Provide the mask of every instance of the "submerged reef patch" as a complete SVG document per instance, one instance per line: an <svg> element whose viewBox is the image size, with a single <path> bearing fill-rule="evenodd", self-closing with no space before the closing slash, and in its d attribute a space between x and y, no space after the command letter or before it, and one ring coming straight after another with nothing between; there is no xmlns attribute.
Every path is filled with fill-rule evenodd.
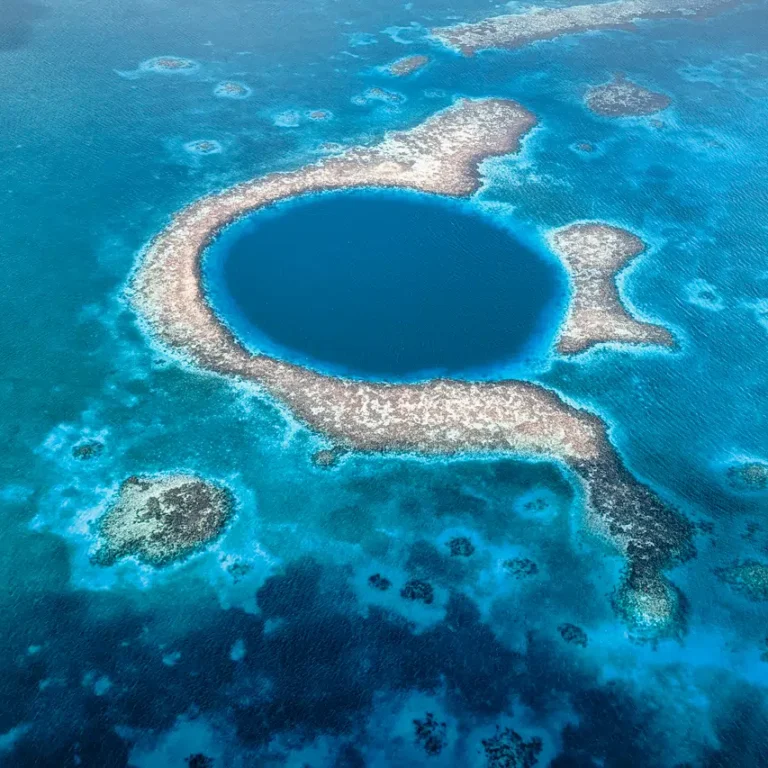
<svg viewBox="0 0 768 768"><path fill-rule="evenodd" d="M497 726L495 735L481 741L486 758L488 768L532 768L537 764L539 755L544 747L540 738L534 737L526 742L520 734L508 727L501 729Z"/></svg>
<svg viewBox="0 0 768 768"><path fill-rule="evenodd" d="M239 100L248 98L252 92L250 87L242 83L234 81L222 81L216 85L213 92L216 97Z"/></svg>
<svg viewBox="0 0 768 768"><path fill-rule="evenodd" d="M416 743L421 745L428 756L435 756L441 753L447 742L447 737L446 732L447 726L446 722L441 722L436 719L433 713L427 712L423 719L418 718L413 720L414 730Z"/></svg>
<svg viewBox="0 0 768 768"><path fill-rule="evenodd" d="M621 75L616 75L612 82L590 88L585 95L585 103L592 112L604 117L644 116L654 114L663 110L670 106L672 100L666 94L654 92L632 82Z"/></svg>
<svg viewBox="0 0 768 768"><path fill-rule="evenodd" d="M553 39L563 35L570 35L594 30L626 28L641 20L658 17L692 17L705 14L732 4L732 0L614 0L614 2L573 5L557 8L533 8L514 14L490 17L474 23L464 23L430 30L432 35L443 44L465 55L471 55L481 50L495 48L516 48L535 41Z"/></svg>
<svg viewBox="0 0 768 768"><path fill-rule="evenodd" d="M673 336L663 327L637 320L630 315L622 304L615 281L616 274L645 249L645 245L636 235L619 228L597 223L578 223L556 231L550 235L551 246L567 267L571 278L573 294L565 322L557 343L558 351L565 354L580 352L598 343L613 342L675 346Z"/></svg>
<svg viewBox="0 0 768 768"><path fill-rule="evenodd" d="M757 460L746 460L732 463L727 468L725 474L728 487L733 490L742 493L759 493L768 490L768 462Z"/></svg>
<svg viewBox="0 0 768 768"><path fill-rule="evenodd" d="M557 629L563 640L567 643L581 647L586 648L588 644L588 638L586 632L578 626L567 622L566 623L560 624Z"/></svg>
<svg viewBox="0 0 768 768"><path fill-rule="evenodd" d="M184 149L192 154L203 155L218 154L222 152L222 146L218 141L212 140L204 139L191 141L184 144Z"/></svg>
<svg viewBox="0 0 768 768"><path fill-rule="evenodd" d="M131 476L122 483L115 501L100 520L98 526L102 543L95 556L95 561L101 565L112 565L119 557L136 556L140 561L155 567L161 567L182 559L219 536L232 515L234 503L233 497L227 489L192 475L180 474L151 476Z"/></svg>
<svg viewBox="0 0 768 768"><path fill-rule="evenodd" d="M768 564L752 559L736 562L729 566L719 568L715 570L715 574L718 579L742 594L750 600L756 602L768 601Z"/></svg>

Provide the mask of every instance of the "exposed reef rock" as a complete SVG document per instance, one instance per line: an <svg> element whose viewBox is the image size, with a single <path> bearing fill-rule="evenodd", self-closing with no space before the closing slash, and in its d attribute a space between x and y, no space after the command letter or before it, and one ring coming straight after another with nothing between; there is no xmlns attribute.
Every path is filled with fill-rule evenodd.
<svg viewBox="0 0 768 768"><path fill-rule="evenodd" d="M400 58L381 68L390 75L400 77L409 75L421 69L427 65L430 60L428 56L420 54L416 54Z"/></svg>
<svg viewBox="0 0 768 768"><path fill-rule="evenodd" d="M533 768L538 761L538 757L543 747L542 740L536 737L526 741L515 731L508 727L501 729L497 725L497 733L492 737L481 742L486 756L488 768Z"/></svg>
<svg viewBox="0 0 768 768"><path fill-rule="evenodd" d="M103 542L94 559L101 565L111 565L119 558L133 555L143 562L160 568L187 556L220 535L232 514L233 498L228 490L191 475L131 476L122 483L116 500L99 522L99 531Z"/></svg>
<svg viewBox="0 0 768 768"><path fill-rule="evenodd" d="M429 605L434 601L434 590L431 584L425 581L417 579L410 579L403 587L400 594L405 599L413 601L419 601Z"/></svg>
<svg viewBox="0 0 768 768"><path fill-rule="evenodd" d="M464 23L432 30L432 35L445 45L465 55L471 55L480 50L494 48L516 48L538 40L546 40L593 30L627 28L639 20L657 17L692 17L705 14L732 5L732 0L615 0L614 2L573 5L557 8L534 8L514 14L491 17L475 23Z"/></svg>
<svg viewBox="0 0 768 768"><path fill-rule="evenodd" d="M579 223L554 231L549 238L551 246L567 267L572 285L573 295L557 343L557 350L564 354L576 353L602 342L618 342L674 346L674 338L664 327L635 320L622 305L615 280L617 273L645 249L644 243L633 234L619 228L597 223Z"/></svg>
<svg viewBox="0 0 768 768"><path fill-rule="evenodd" d="M416 742L422 746L427 755L434 756L439 755L447 742L446 733L446 723L437 721L433 713L427 712L424 719L413 719Z"/></svg>
<svg viewBox="0 0 768 768"><path fill-rule="evenodd" d="M762 461L754 460L752 461L744 461L731 464L726 471L726 479L730 488L739 492L760 492L768 490L768 463Z"/></svg>
<svg viewBox="0 0 768 768"><path fill-rule="evenodd" d="M456 557L469 557L475 552L475 548L470 539L466 537L456 537L449 540L447 543L451 556Z"/></svg>
<svg viewBox="0 0 768 768"><path fill-rule="evenodd" d="M565 642L584 648L586 648L588 644L588 638L586 632L578 626L571 623L563 623L558 626L558 631Z"/></svg>
<svg viewBox="0 0 768 768"><path fill-rule="evenodd" d="M768 600L768 564L751 559L737 562L730 566L716 569L715 574L720 581L730 586L752 601L759 602Z"/></svg>
<svg viewBox="0 0 768 768"><path fill-rule="evenodd" d="M510 575L516 579L521 579L533 576L537 574L539 569L535 562L527 558L512 558L503 562L503 567Z"/></svg>
<svg viewBox="0 0 768 768"><path fill-rule="evenodd" d="M628 80L621 75L617 75L612 82L598 86L589 89L585 97L585 103L590 110L599 115L606 117L644 116L656 113L665 109L670 106L671 100L666 94L653 92Z"/></svg>

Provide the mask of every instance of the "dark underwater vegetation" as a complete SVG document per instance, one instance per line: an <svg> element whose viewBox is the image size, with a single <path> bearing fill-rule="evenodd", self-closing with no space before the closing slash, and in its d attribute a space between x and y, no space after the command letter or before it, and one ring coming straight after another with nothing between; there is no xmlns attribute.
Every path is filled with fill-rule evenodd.
<svg viewBox="0 0 768 768"><path fill-rule="evenodd" d="M429 39L430 27L510 11L508 6L465 0L406 3L245 0L0 1L0 190L3 206L0 451L0 765L115 768L486 766L751 768L768 764L768 412L768 191L768 29L765 2L737 4L707 18L645 21L632 30L599 31L463 58ZM348 145L371 145L384 131L414 126L459 96L515 98L540 119L519 154L484 162L482 189L466 203L408 203L408 195L340 194L349 210L311 224L359 244L363 201L410 208L386 234L403 239L434 215L426 240L437 251L398 251L429 271L436 268L446 210L467 206L469 239L506 238L539 265L542 293L529 291L529 346L510 337L516 316L498 310L506 295L484 272L472 286L493 292L472 328L459 321L440 338L439 314L412 313L441 351L425 368L459 376L528 376L603 419L625 468L678 512L692 546L665 572L677 595L674 631L657 637L628 622L621 590L628 560L591 527L578 480L560 463L510 456L443 459L346 453L309 431L256 387L197 372L154 343L125 299L125 288L142 249L175 212L196 198L255 176L305 165ZM679 342L675 351L608 345L567 359L550 348L564 299L561 269L538 251L547 230L580 220L599 220L638 232L649 248L618 280L624 301L638 316L668 326ZM138 522L155 525L179 547L153 564L135 548L104 549L105 522L119 507L121 487L168 476L195 477L195 519L178 517L178 495L142 502ZM383 344L369 364L272 339L282 352L355 374L417 379L426 366L406 328L407 364ZM672 102L654 116L611 119L590 113L583 96L618 73ZM379 67L410 54L428 54L429 66L400 79ZM330 320L321 304L299 306L320 336ZM507 277L498 246L477 257ZM283 263L296 270L308 254L295 249ZM418 289L425 298L436 273L425 270ZM285 331L289 307L280 306L274 331ZM301 244L301 227L274 235ZM242 84L222 99L221 83ZM393 272L386 291L403 289Z"/></svg>

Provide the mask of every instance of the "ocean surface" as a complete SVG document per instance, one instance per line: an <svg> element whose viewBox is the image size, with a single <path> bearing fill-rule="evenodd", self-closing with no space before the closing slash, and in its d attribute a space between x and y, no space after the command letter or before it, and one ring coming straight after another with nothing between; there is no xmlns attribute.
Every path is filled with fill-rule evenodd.
<svg viewBox="0 0 768 768"><path fill-rule="evenodd" d="M768 764L768 589L721 578L736 563L768 564L768 491L759 485L733 484L729 467L768 459L768 6L741 3L708 18L644 21L633 31L601 31L463 58L433 44L429 27L520 8L475 0L388 2L237 0L0 0L1 376L0 440L0 765L177 768L420 766L690 766L750 768ZM256 388L193 371L152 342L124 295L139 253L176 211L200 196L270 171L295 168L324 156L323 145L373 143L386 131L414 126L459 96L515 98L540 119L519 154L484 162L484 186L469 204L494 221L467 220L464 236L482 227L476 255L499 269L515 269L482 246L505 226L538 242L549 229L585 219L609 222L640 234L650 248L618 278L624 300L637 316L668 326L680 344L675 351L607 345L570 359L558 357L543 333L525 374L601 417L627 469L696 525L696 556L667 574L687 598L685 632L655 643L633 639L611 603L626 560L589 529L575 478L559 464L508 457L443 460L346 454L333 468L318 468L310 457L326 444ZM99 523L125 477L185 471L226 484L236 497L236 515L220 538L183 562L157 570L128 556L107 567L94 562ZM582 103L587 87L608 81L617 72L673 99L657 120L597 118ZM503 348L495 325L481 361L447 336L433 364L462 374L479 365L487 379L503 374L519 346ZM272 343L330 365L363 371L361 360L280 337L290 305L270 313ZM289 217L310 216L322 205L368 205L359 197L318 202L273 219L274 236L298 238ZM427 53L432 62L416 76L393 79L376 68L410 53ZM367 370L418 376L421 364L414 351L396 372L380 347ZM170 74L140 64L166 54L192 59L198 66ZM419 294L428 299L438 246L419 265ZM414 578L432 586L432 601L404 598L400 592ZM351 247L369 234L348 220L342 230ZM374 85L402 96L383 100L364 97ZM229 80L247 86L228 99L217 86ZM471 333L499 316L493 303ZM423 318L435 340L440 313ZM460 243L445 240L444 252L457 260ZM386 591L370 586L376 573L393 585ZM447 212L431 204L427 214L439 222ZM405 212L392 227L416 228ZM393 198L373 205L398 207L414 205ZM304 265L309 254L298 248L289 257ZM83 442L103 447L84 459ZM220 150L200 153L200 140Z"/></svg>
<svg viewBox="0 0 768 768"><path fill-rule="evenodd" d="M356 191L311 196L245 217L219 237L204 260L208 299L221 319L252 349L332 374L385 381L424 380L434 376L498 377L500 370L520 375L546 356L562 316L568 290L562 265L531 233L516 233L508 220L506 229L475 206L417 193Z"/></svg>

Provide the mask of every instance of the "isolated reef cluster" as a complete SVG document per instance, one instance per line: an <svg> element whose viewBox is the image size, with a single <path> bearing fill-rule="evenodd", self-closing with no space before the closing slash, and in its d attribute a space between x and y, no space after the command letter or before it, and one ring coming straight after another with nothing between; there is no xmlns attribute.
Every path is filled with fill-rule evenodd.
<svg viewBox="0 0 768 768"><path fill-rule="evenodd" d="M156 567L162 567L184 558L217 538L225 528L233 512L233 496L227 489L192 475L181 474L150 476L130 476L122 483L115 500L98 523L101 544L94 559L100 565L111 565L121 557L134 556L142 563Z"/></svg>

